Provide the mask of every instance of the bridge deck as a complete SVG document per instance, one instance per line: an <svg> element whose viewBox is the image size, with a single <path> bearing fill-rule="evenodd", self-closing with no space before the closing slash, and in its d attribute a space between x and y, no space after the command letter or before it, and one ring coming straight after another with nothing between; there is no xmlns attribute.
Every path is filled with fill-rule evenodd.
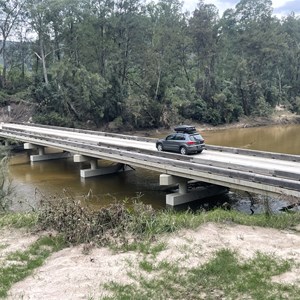
<svg viewBox="0 0 300 300"><path fill-rule="evenodd" d="M156 151L154 139L145 138L91 131L27 124L1 123L0 136L44 146L48 146L97 158L103 158L157 171L164 173L211 183L237 189L269 195L288 195L300 198L300 156L225 147L208 146L208 149L201 154L190 156L184 156L177 154L161 152Z"/></svg>

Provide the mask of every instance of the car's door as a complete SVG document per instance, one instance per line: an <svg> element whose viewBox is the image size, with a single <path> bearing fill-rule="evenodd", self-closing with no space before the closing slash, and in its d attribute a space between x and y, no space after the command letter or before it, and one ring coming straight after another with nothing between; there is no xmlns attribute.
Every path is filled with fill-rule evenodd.
<svg viewBox="0 0 300 300"><path fill-rule="evenodd" d="M175 147L174 142L175 134L172 134L166 137L164 142L163 143L164 150L170 151L174 151Z"/></svg>
<svg viewBox="0 0 300 300"><path fill-rule="evenodd" d="M174 138L174 150L172 150L178 152L180 151L180 147L184 144L185 140L184 134L182 133L177 133Z"/></svg>

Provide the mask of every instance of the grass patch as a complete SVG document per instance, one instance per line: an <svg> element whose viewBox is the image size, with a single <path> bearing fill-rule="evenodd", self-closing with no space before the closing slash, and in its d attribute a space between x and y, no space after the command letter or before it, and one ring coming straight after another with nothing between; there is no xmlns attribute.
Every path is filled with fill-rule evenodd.
<svg viewBox="0 0 300 300"><path fill-rule="evenodd" d="M32 228L37 224L38 216L36 213L2 213L4 214L0 214L0 228L6 227L21 228Z"/></svg>
<svg viewBox="0 0 300 300"><path fill-rule="evenodd" d="M145 275L134 276L135 284L127 285L118 284L113 282L105 285L106 289L113 293L113 297L107 297L104 299L203 299L297 299L300 292L299 288L292 286L274 283L271 280L273 276L278 275L290 270L292 264L288 261L278 261L269 256L258 253L255 258L245 262L240 262L236 254L228 249L224 249L217 252L212 260L205 264L191 269L179 269L176 264L165 263L161 262L154 268L154 264L144 259L139 264L140 270L148 273ZM149 272L153 276L147 276Z"/></svg>
<svg viewBox="0 0 300 300"><path fill-rule="evenodd" d="M5 266L0 267L0 298L7 297L7 293L10 288L14 283L19 281L32 274L33 270L42 265L46 259L50 254L63 248L65 245L64 241L61 236L44 236L39 239L34 243L25 251L17 251L12 253L6 258L6 262Z"/></svg>
<svg viewBox="0 0 300 300"><path fill-rule="evenodd" d="M227 211L220 209L216 209L209 212L203 214L199 214L200 219L200 223L211 222L223 223L226 222L234 223L242 225L253 226L267 227L279 229L284 229L291 228L299 224L300 224L300 213L290 213L270 214L272 215L266 214L249 215L236 211Z"/></svg>
<svg viewBox="0 0 300 300"><path fill-rule="evenodd" d="M3 249L7 248L9 246L6 244L0 244L0 250Z"/></svg>

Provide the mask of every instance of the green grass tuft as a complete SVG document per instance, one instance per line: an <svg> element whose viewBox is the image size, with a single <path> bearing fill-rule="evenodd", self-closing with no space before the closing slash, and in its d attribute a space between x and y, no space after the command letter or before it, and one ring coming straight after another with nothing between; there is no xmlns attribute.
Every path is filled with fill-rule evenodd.
<svg viewBox="0 0 300 300"><path fill-rule="evenodd" d="M0 298L7 297L7 293L10 288L14 283L19 281L31 274L33 270L42 265L46 259L50 254L63 248L65 245L64 241L61 236L44 236L39 239L34 243L25 251L18 251L11 253L6 259L5 265L0 267Z"/></svg>
<svg viewBox="0 0 300 300"><path fill-rule="evenodd" d="M133 277L135 284L127 285L118 284L113 282L105 285L106 289L113 293L113 297L106 297L105 300L112 299L259 299L297 299L300 289L292 286L274 283L271 280L273 276L283 273L291 269L291 263L287 261L276 260L269 256L258 253L256 257L245 262L240 262L236 253L226 249L222 249L216 253L214 258L206 264L198 266L194 268L178 268L176 264L165 263L161 262L158 267L154 267L154 264L144 259L139 265L141 269L147 273L152 273L153 276L142 275Z"/></svg>
<svg viewBox="0 0 300 300"><path fill-rule="evenodd" d="M4 214L0 214L0 228L6 227L21 228L32 228L37 224L38 216L36 213L2 213Z"/></svg>

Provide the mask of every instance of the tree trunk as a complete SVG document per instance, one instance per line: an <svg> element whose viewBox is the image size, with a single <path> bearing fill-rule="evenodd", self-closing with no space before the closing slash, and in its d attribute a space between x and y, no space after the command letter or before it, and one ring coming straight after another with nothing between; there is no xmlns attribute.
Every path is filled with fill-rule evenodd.
<svg viewBox="0 0 300 300"><path fill-rule="evenodd" d="M3 67L1 79L1 84L2 88L5 88L6 86L6 78L7 68L6 51L6 39L3 39L2 46L2 51L3 63Z"/></svg>
<svg viewBox="0 0 300 300"><path fill-rule="evenodd" d="M161 67L160 62L159 60L158 67L158 75L156 87L155 96L155 100L158 100L158 93L160 84L161 76Z"/></svg>
<svg viewBox="0 0 300 300"><path fill-rule="evenodd" d="M43 38L40 35L40 50L41 55L40 57L42 61L43 72L45 84L48 85L49 81L48 83L48 78L47 71L45 55L44 50Z"/></svg>
<svg viewBox="0 0 300 300"><path fill-rule="evenodd" d="M282 98L282 81L280 72L277 66L276 70L277 69L278 80L279 88L279 98L277 102L278 106L281 102Z"/></svg>

